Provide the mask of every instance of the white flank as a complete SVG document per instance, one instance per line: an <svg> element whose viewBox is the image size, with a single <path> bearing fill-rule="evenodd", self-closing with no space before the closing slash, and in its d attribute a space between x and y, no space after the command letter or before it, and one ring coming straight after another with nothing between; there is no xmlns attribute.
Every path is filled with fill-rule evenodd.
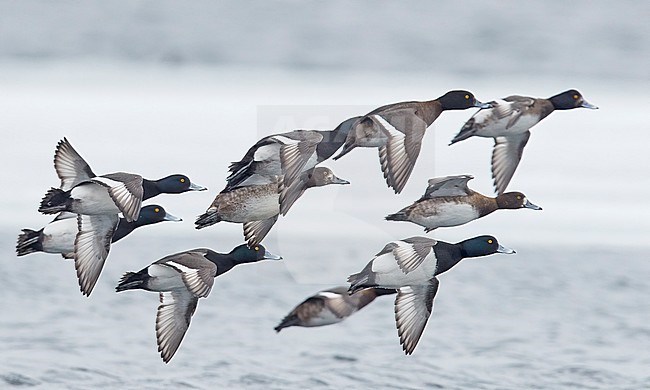
<svg viewBox="0 0 650 390"><path fill-rule="evenodd" d="M433 249L420 266L407 274L400 269L392 252L376 257L373 261L371 269L375 274L377 285L381 287L393 288L397 288L408 285L413 285L426 284L434 275L437 265L437 261ZM393 241L398 245L409 245L400 241Z"/></svg>
<svg viewBox="0 0 650 390"><path fill-rule="evenodd" d="M274 158L279 158L280 145L276 144L271 144L269 145L265 145L258 148L255 152L253 158L254 161L263 161L268 160Z"/></svg>
<svg viewBox="0 0 650 390"><path fill-rule="evenodd" d="M333 313L329 310L325 308L318 315L311 318L307 320L304 326L309 327L313 327L334 324L342 321L346 317L340 318Z"/></svg>
<svg viewBox="0 0 650 390"><path fill-rule="evenodd" d="M447 227L456 226L464 224L478 218L478 213L472 205L452 202L450 203L444 203L436 205L435 214L422 216L420 213L415 213L412 218L415 223L428 228Z"/></svg>
<svg viewBox="0 0 650 390"><path fill-rule="evenodd" d="M177 289L184 289L185 285L183 281L180 273L176 270L168 266L160 264L152 264L147 269L150 278L147 284L149 290L162 292Z"/></svg>
<svg viewBox="0 0 650 390"><path fill-rule="evenodd" d="M67 219L54 221L47 225L45 227L43 231L43 251L47 253L74 253L74 242L78 230L76 217Z"/></svg>
<svg viewBox="0 0 650 390"><path fill-rule="evenodd" d="M116 214L121 213L119 209L111 198L106 188L99 184L92 183L80 185L72 189L71 193L71 197L76 201L73 207L77 213L89 215L112 214Z"/></svg>

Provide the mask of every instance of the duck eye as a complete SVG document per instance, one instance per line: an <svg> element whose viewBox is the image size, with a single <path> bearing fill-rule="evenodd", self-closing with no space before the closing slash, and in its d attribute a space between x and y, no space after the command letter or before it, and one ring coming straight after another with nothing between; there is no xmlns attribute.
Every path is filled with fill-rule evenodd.
<svg viewBox="0 0 650 390"><path fill-rule="evenodd" d="M521 196L518 195L517 198L519 200L523 199L521 197Z"/></svg>
<svg viewBox="0 0 650 390"><path fill-rule="evenodd" d="M161 210L159 208L155 208L154 211L156 213L157 213Z"/></svg>
<svg viewBox="0 0 650 390"><path fill-rule="evenodd" d="M487 242L488 244L492 244L493 242L493 240L492 239L488 239Z"/></svg>
<svg viewBox="0 0 650 390"><path fill-rule="evenodd" d="M181 178L180 181L182 183L186 182L185 181L185 178Z"/></svg>
<svg viewBox="0 0 650 390"><path fill-rule="evenodd" d="M259 251L259 247L257 245L254 249L255 251Z"/></svg>
<svg viewBox="0 0 650 390"><path fill-rule="evenodd" d="M574 94L573 97L576 101L579 97L579 95L578 94Z"/></svg>
<svg viewBox="0 0 650 390"><path fill-rule="evenodd" d="M467 94L463 97L467 100L469 100L470 96Z"/></svg>

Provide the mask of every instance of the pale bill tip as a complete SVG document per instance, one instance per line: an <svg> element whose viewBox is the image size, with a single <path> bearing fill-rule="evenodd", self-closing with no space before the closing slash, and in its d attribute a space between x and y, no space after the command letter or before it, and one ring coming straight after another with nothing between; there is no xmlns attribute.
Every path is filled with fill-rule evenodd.
<svg viewBox="0 0 650 390"><path fill-rule="evenodd" d="M277 255L273 254L267 250L265 250L264 259L275 260L281 260L283 259L282 256Z"/></svg>
<svg viewBox="0 0 650 390"><path fill-rule="evenodd" d="M190 187L189 187L191 191L202 191L207 190L207 187L205 187L198 185L194 183L190 183Z"/></svg>

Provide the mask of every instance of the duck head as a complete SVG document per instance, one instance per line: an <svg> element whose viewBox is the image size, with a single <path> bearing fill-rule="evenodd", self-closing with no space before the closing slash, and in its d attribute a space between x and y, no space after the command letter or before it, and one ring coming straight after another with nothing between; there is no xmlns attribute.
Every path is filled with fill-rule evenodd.
<svg viewBox="0 0 650 390"><path fill-rule="evenodd" d="M493 106L489 103L483 103L477 100L471 92L463 90L454 90L448 92L436 100L440 103L443 110L460 110L473 107L484 108L490 108Z"/></svg>

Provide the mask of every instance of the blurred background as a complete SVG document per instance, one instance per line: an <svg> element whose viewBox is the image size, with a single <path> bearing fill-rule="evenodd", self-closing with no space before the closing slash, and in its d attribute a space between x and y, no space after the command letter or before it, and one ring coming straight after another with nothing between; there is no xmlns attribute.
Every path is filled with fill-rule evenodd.
<svg viewBox="0 0 650 390"><path fill-rule="evenodd" d="M150 386L295 388L314 387L360 387L529 388L534 387L635 388L650 387L647 371L650 322L647 252L650 228L647 90L650 83L650 3L643 1L539 2L239 1L27 1L0 1L0 160L2 166L0 296L7 306L0 323L0 384L69 388ZM463 264L442 278L435 314L414 356L404 359L398 345L389 297L335 328L285 330L277 337L271 329L293 306L317 290L345 283L346 276L361 269L389 240L425 234L417 225L383 221L383 217L419 199L430 177L472 173L471 188L492 195L490 168L492 139L474 139L446 146L474 110L446 112L428 129L417 165L404 191L396 196L384 183L375 149L357 149L339 161L323 163L352 184L309 190L273 229L264 245L285 257L285 262L242 267L218 279L211 297L201 303L185 341L169 367L157 360L153 327L156 298L144 292L112 293L121 273L138 269L172 252L206 246L225 253L243 241L240 225L224 223L196 232L193 222L225 184L228 162L239 160L250 145L265 135L297 129L333 129L339 122L392 102L433 99L452 89L470 89L482 102L515 94L546 98L573 87L601 109L556 112L532 129L532 135L509 189L522 191L544 211L502 211L463 226L427 234L452 243L480 234L492 234L519 253ZM152 179L182 172L210 191L156 197L147 204L158 203L185 221L142 228L114 248L91 299L78 294L73 266L54 255L14 256L15 239L21 228L39 229L52 219L35 211L47 188L59 185L52 163L55 144L65 136L98 174L127 170Z"/></svg>

